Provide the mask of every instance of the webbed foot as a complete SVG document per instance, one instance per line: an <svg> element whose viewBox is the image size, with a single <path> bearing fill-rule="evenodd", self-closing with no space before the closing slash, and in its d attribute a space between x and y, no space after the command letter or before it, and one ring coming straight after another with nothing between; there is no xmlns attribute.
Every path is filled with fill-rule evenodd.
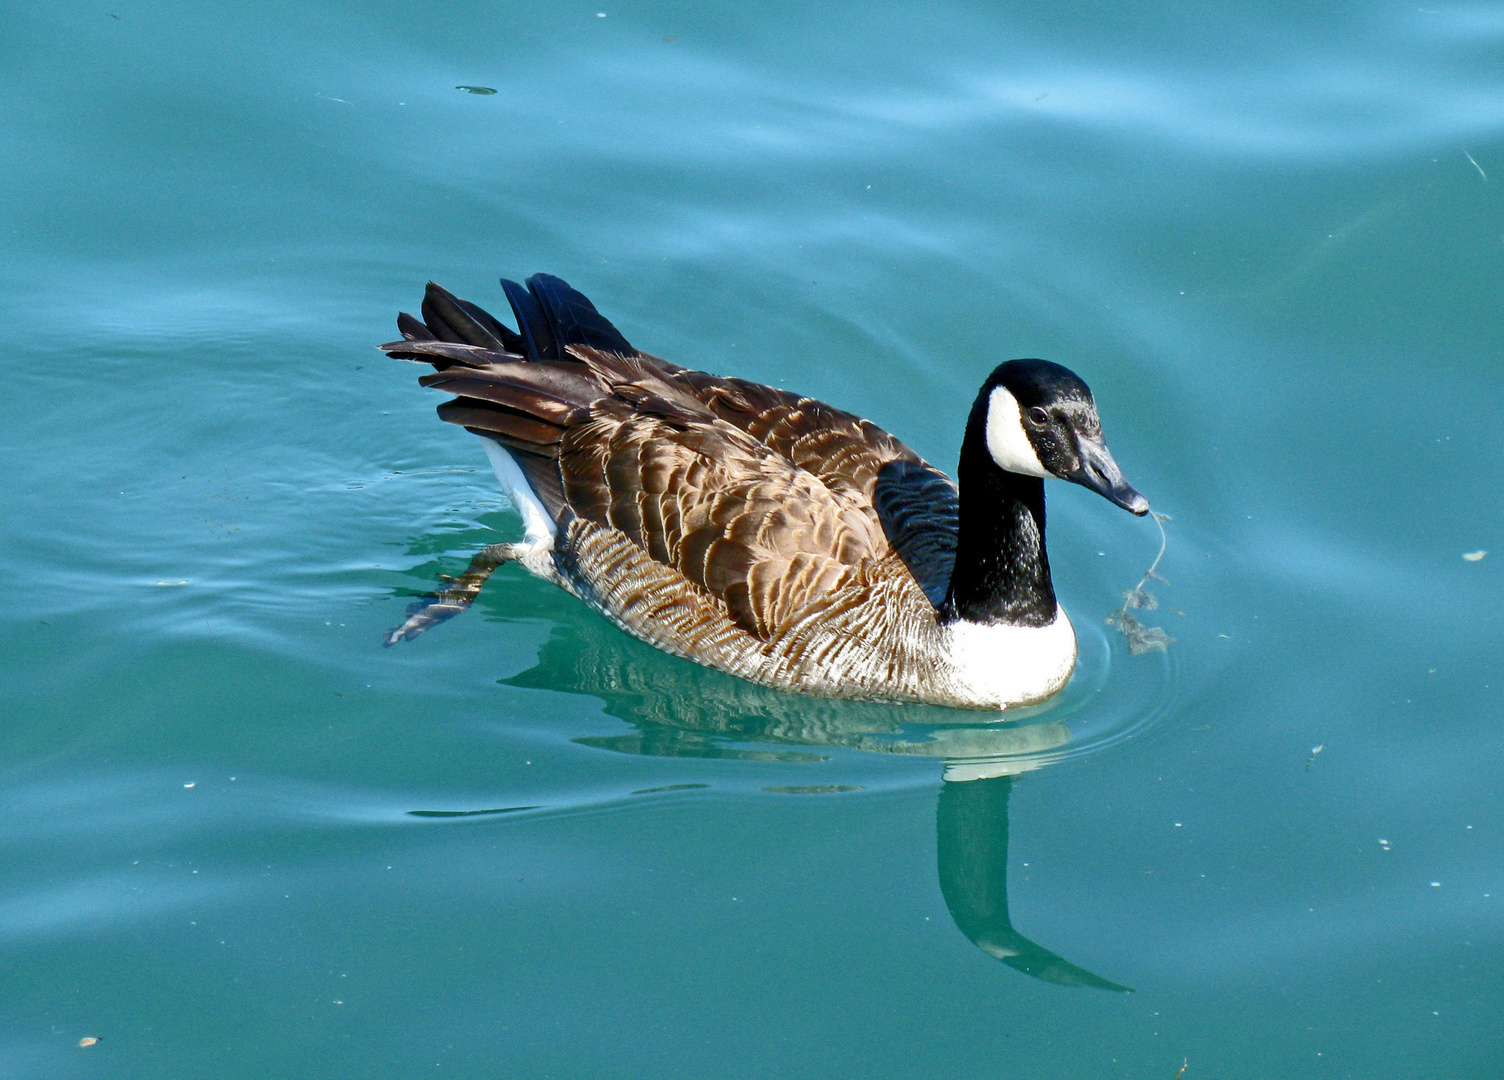
<svg viewBox="0 0 1504 1080"><path fill-rule="evenodd" d="M419 598L407 608L405 621L385 633L383 641L385 646L412 639L430 628L459 614L471 606L489 577L498 567L521 556L528 549L525 544L503 543L488 546L475 555L464 573L456 578L445 578L446 584L442 589Z"/></svg>

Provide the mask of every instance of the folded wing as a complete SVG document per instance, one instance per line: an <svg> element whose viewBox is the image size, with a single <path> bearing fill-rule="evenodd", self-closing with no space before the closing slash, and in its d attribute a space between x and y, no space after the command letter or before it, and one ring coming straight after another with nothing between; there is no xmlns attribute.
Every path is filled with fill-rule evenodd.
<svg viewBox="0 0 1504 1080"><path fill-rule="evenodd" d="M439 369L419 382L455 396L438 409L442 418L502 444L512 453L550 513L562 524L571 516L619 530L651 557L719 600L734 623L764 639L774 637L798 612L861 574L865 563L898 553L934 604L943 598L954 550L954 486L899 441L867 422L817 401L758 384L685 370L635 351L588 301L557 278L536 274L526 289L506 283L521 332L513 332L480 309L430 284L421 322L405 314L398 319L405 340L381 347L393 356L421 360Z"/></svg>

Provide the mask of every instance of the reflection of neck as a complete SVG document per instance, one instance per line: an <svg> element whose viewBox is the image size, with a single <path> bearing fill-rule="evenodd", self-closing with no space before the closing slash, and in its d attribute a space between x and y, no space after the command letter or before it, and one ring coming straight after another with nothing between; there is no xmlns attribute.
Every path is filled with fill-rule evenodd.
<svg viewBox="0 0 1504 1080"><path fill-rule="evenodd" d="M944 899L958 928L972 941L1001 932L1004 936L1014 933L1010 920L1007 892L1007 864L1009 835L1008 806L1013 778L1005 776L942 785L937 813L937 850L940 884Z"/></svg>
<svg viewBox="0 0 1504 1080"><path fill-rule="evenodd" d="M963 620L980 623L1043 627L1055 619L1056 603L1045 545L1045 505L1042 479L1004 471L993 461L986 447L984 427L969 423L958 466L959 512L955 566L941 613L942 621Z"/></svg>
<svg viewBox="0 0 1504 1080"><path fill-rule="evenodd" d="M1119 991L1129 990L1073 965L1017 932L1011 924L1007 891L1008 805L1013 779L1006 776L942 784L937 814L937 857L941 892L958 929L985 952L1013 968L1046 982Z"/></svg>

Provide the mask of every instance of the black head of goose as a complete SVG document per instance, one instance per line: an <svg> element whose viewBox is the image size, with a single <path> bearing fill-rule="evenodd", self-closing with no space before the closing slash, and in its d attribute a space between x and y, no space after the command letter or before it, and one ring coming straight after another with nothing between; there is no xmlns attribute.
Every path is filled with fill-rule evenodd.
<svg viewBox="0 0 1504 1080"><path fill-rule="evenodd" d="M398 316L404 340L380 347L393 357L423 361L437 369L419 382L452 394L439 416L481 437L497 475L526 524L525 540L483 549L460 579L414 604L387 644L411 637L468 606L494 567L511 560L566 589L632 634L666 651L777 689L827 696L996 709L1041 701L1065 686L1077 656L1074 631L1055 598L1046 551L1043 477L1082 483L1135 514L1147 513L1148 501L1127 484L1104 444L1093 398L1085 383L1064 367L1041 360L1009 360L988 377L970 413L960 458L959 485L872 423L806 397L751 382L685 369L636 350L582 295L554 276L538 274L523 285L503 281L518 330L430 283L418 318Z"/></svg>

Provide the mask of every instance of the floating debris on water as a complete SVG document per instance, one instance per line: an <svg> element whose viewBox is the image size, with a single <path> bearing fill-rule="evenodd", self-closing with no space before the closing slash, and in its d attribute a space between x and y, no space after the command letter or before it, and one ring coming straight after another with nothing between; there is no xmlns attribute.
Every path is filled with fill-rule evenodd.
<svg viewBox="0 0 1504 1080"><path fill-rule="evenodd" d="M1483 182L1487 182L1488 178L1482 167L1464 146L1463 153L1467 159L1479 173L1482 178Z"/></svg>
<svg viewBox="0 0 1504 1080"><path fill-rule="evenodd" d="M771 793L792 794L817 794L850 792L863 790L862 786L833 784L829 785L779 786L765 787L761 790Z"/></svg>
<svg viewBox="0 0 1504 1080"><path fill-rule="evenodd" d="M455 86L456 89L463 90L469 93L479 95L495 95L498 91L494 88L484 86L464 85Z"/></svg>
<svg viewBox="0 0 1504 1080"><path fill-rule="evenodd" d="M1387 838L1378 838L1377 842L1381 846L1382 850L1388 851L1392 849L1392 844Z"/></svg>
<svg viewBox="0 0 1504 1080"><path fill-rule="evenodd" d="M100 1042L99 1037L87 1036L80 1039L78 1043L78 1047L87 1047L95 1045Z"/></svg>
<svg viewBox="0 0 1504 1080"><path fill-rule="evenodd" d="M1305 765L1305 771L1309 771L1316 758L1324 750L1324 744L1319 744L1311 748L1310 754Z"/></svg>
<svg viewBox="0 0 1504 1080"><path fill-rule="evenodd" d="M1144 588L1150 580L1167 583L1156 571L1168 544L1163 522L1171 520L1169 515L1150 511L1161 533L1161 546L1155 558L1137 585L1124 594L1124 604L1122 608L1108 616L1105 622L1119 631L1127 638L1130 651L1133 655L1141 655L1150 651L1166 651L1174 639L1166 634L1162 628L1146 626L1130 613L1130 609L1155 610L1159 607L1157 598Z"/></svg>
<svg viewBox="0 0 1504 1080"><path fill-rule="evenodd" d="M1479 562L1489 553L1485 550L1478 550L1476 551L1463 553L1462 558L1467 561L1472 562Z"/></svg>

